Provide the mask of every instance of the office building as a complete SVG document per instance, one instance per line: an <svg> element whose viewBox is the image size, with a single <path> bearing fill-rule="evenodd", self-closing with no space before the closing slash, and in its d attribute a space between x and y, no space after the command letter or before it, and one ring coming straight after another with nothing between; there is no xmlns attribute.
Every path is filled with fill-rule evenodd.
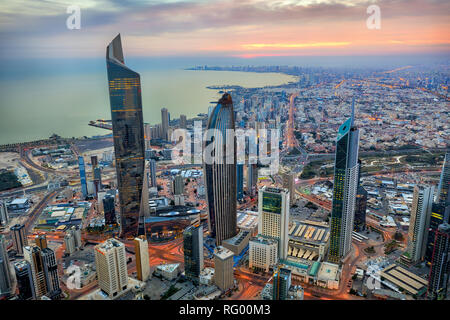
<svg viewBox="0 0 450 320"><path fill-rule="evenodd" d="M184 263L185 265L185 276L192 281L198 285L200 274L204 267L203 244L203 226L191 226L186 228L183 234Z"/></svg>
<svg viewBox="0 0 450 320"><path fill-rule="evenodd" d="M120 219L120 238L136 237L142 228L138 224L143 222L143 217L140 217L141 211L140 207L143 189L145 161L144 156L145 151L142 106L140 75L127 67L124 62L120 33L107 47L106 55L111 111L117 180L119 193Z"/></svg>
<svg viewBox="0 0 450 320"><path fill-rule="evenodd" d="M187 122L186 115L182 115L184 114L180 115L180 128L182 129L186 129L187 127Z"/></svg>
<svg viewBox="0 0 450 320"><path fill-rule="evenodd" d="M247 167L247 192L249 196L253 197L256 195L257 187L258 175L258 171L257 164L253 164L249 163Z"/></svg>
<svg viewBox="0 0 450 320"><path fill-rule="evenodd" d="M214 282L217 287L223 291L227 291L229 289L233 287L234 283L233 256L233 252L219 245L214 251L214 263L215 267L214 278Z"/></svg>
<svg viewBox="0 0 450 320"><path fill-rule="evenodd" d="M214 150L214 154L210 163L205 162L204 167L208 209L209 213L208 220L210 235L216 239L217 246L221 245L223 240L235 236L237 232L236 203L237 196L236 179L236 140L233 136L233 142L234 146L228 146L226 135L228 129L235 130L235 125L233 105L230 93L225 93L218 102L211 114L208 121L207 129L215 130L216 135L218 136L207 138L204 145L204 150Z"/></svg>
<svg viewBox="0 0 450 320"><path fill-rule="evenodd" d="M65 250L66 254L70 255L81 248L82 244L81 239L81 230L79 227L73 226L71 228L66 231L64 238L65 246Z"/></svg>
<svg viewBox="0 0 450 320"><path fill-rule="evenodd" d="M173 180L173 194L176 195L180 195L184 193L184 189L185 185L184 179L181 174L179 174L175 176Z"/></svg>
<svg viewBox="0 0 450 320"><path fill-rule="evenodd" d="M273 279L273 288L272 299L275 300L287 300L288 298L288 293L291 286L291 270L290 270L286 268L279 268L274 272Z"/></svg>
<svg viewBox="0 0 450 320"><path fill-rule="evenodd" d="M34 286L32 272L30 262L23 260L16 262L14 264L15 273L17 281L17 287L19 291L18 299L22 300L32 300L36 298L35 294L35 290Z"/></svg>
<svg viewBox="0 0 450 320"><path fill-rule="evenodd" d="M295 174L293 173L285 173L287 174L283 174L283 188L289 190L290 196L290 205L293 205L295 202Z"/></svg>
<svg viewBox="0 0 450 320"><path fill-rule="evenodd" d="M44 249L48 247L47 242L47 238L45 234L40 234L35 236L35 244L42 249Z"/></svg>
<svg viewBox="0 0 450 320"><path fill-rule="evenodd" d="M437 195L436 198L436 202L450 202L450 197L449 193L450 185L450 153L446 153L441 173L440 178Z"/></svg>
<svg viewBox="0 0 450 320"><path fill-rule="evenodd" d="M260 236L258 236L249 240L249 268L252 269L252 268L260 270L267 272L275 266L278 262L278 241L275 239L267 238Z"/></svg>
<svg viewBox="0 0 450 320"><path fill-rule="evenodd" d="M11 273L10 263L7 250L6 241L4 236L0 234L0 298L7 297L12 294L13 280Z"/></svg>
<svg viewBox="0 0 450 320"><path fill-rule="evenodd" d="M435 244L433 252L428 285L427 298L431 300L442 300L447 298L450 269L450 260L449 256L450 250L450 225L446 223L440 225L435 235Z"/></svg>
<svg viewBox="0 0 450 320"><path fill-rule="evenodd" d="M169 140L170 136L169 138L169 114L167 109L166 108L162 108L161 111L161 115L162 135L162 139L165 140Z"/></svg>
<svg viewBox="0 0 450 320"><path fill-rule="evenodd" d="M334 171L334 175L333 196L331 218L331 232L328 258L330 262L338 263L346 257L351 249L352 234L354 226L355 203L358 185L359 171L358 155L359 149L359 131L354 124L354 98L352 104L352 116L339 127L336 144L336 149Z"/></svg>
<svg viewBox="0 0 450 320"><path fill-rule="evenodd" d="M94 155L95 156L91 156L92 174L94 184L95 192L96 197L99 191L100 191L102 187L101 174L101 170L98 164L98 157Z"/></svg>
<svg viewBox="0 0 450 320"><path fill-rule="evenodd" d="M437 203L432 203L431 215L430 220L428 231L428 237L426 250L425 255L425 260L429 266L430 265L434 248L434 242L435 238L439 225L446 223L450 223L450 205L443 202Z"/></svg>
<svg viewBox="0 0 450 320"><path fill-rule="evenodd" d="M156 163L155 159L150 159L150 172L149 172L151 179L150 178L151 186L153 187L157 187L156 172Z"/></svg>
<svg viewBox="0 0 450 320"><path fill-rule="evenodd" d="M41 249L36 246L24 246L23 250L24 258L30 265L31 269L34 287L35 295L35 299L41 299L42 296L46 295L48 291L47 286L46 274L45 270L44 263L41 253Z"/></svg>
<svg viewBox="0 0 450 320"><path fill-rule="evenodd" d="M81 185L81 189L83 200L88 196L87 182L86 178L85 165L83 156L79 156L78 158L79 168L80 181Z"/></svg>
<svg viewBox="0 0 450 320"><path fill-rule="evenodd" d="M123 291L127 289L128 283L128 279L125 248L124 244L113 238L111 238L96 246L95 247L95 259L98 282L98 284L102 291L106 293L110 298L114 298L120 295Z"/></svg>
<svg viewBox="0 0 450 320"><path fill-rule="evenodd" d="M25 226L20 224L17 224L10 228L13 241L13 247L16 252L16 255L23 256L23 247L28 245L28 242L25 230Z"/></svg>
<svg viewBox="0 0 450 320"><path fill-rule="evenodd" d="M58 275L58 268L56 258L54 251L49 248L45 248L41 250L42 261L44 267L44 271L46 282L47 291L46 296L52 299L57 299L61 295L61 291L60 286Z"/></svg>
<svg viewBox="0 0 450 320"><path fill-rule="evenodd" d="M367 200L368 194L364 187L360 186L359 185L358 190L356 196L355 207L354 226L354 230L358 232L362 231L366 229L366 220Z"/></svg>
<svg viewBox="0 0 450 320"><path fill-rule="evenodd" d="M414 264L423 260L425 255L428 238L428 232L430 221L434 191L434 187L415 186L414 190L412 206L410 218L410 223L408 233L408 243L406 252L402 256L402 261L408 264Z"/></svg>
<svg viewBox="0 0 450 320"><path fill-rule="evenodd" d="M106 194L103 198L103 209L104 211L105 225L117 224L116 218L115 211L115 196L110 194Z"/></svg>
<svg viewBox="0 0 450 320"><path fill-rule="evenodd" d="M9 220L8 211L5 201L0 200L0 226L6 226Z"/></svg>
<svg viewBox="0 0 450 320"><path fill-rule="evenodd" d="M273 238L278 240L278 251L279 259L286 259L288 251L289 233L289 207L290 209L289 200L290 196L288 190L284 189L267 187L265 186L259 190L258 209L258 234L267 237Z"/></svg>
<svg viewBox="0 0 450 320"><path fill-rule="evenodd" d="M237 200L242 200L244 197L244 164L240 164L238 163L236 167L237 169L237 176L236 180L237 186Z"/></svg>
<svg viewBox="0 0 450 320"><path fill-rule="evenodd" d="M150 264L147 239L143 236L140 236L136 238L135 237L134 241L136 261L137 279L141 281L147 281L150 277Z"/></svg>

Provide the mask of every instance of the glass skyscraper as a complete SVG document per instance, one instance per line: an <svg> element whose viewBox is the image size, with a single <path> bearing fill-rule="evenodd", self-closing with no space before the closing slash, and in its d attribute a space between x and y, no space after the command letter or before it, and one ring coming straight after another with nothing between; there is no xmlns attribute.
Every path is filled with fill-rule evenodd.
<svg viewBox="0 0 450 320"><path fill-rule="evenodd" d="M328 258L330 262L338 263L350 253L353 227L354 222L355 202L358 187L359 169L358 157L359 145L359 131L354 124L354 99L352 105L352 116L343 123L339 128L337 137L334 174L333 197L331 219L331 232L329 252Z"/></svg>
<svg viewBox="0 0 450 320"><path fill-rule="evenodd" d="M83 200L87 197L88 193L87 188L86 174L85 169L85 165L83 156L79 156L78 158L79 164L79 168L80 180L83 198L84 198Z"/></svg>
<svg viewBox="0 0 450 320"><path fill-rule="evenodd" d="M144 177L144 157L145 153L143 120L141 94L140 75L127 67L124 62L120 33L107 47L106 56L110 101L117 175L120 209L120 236L129 238L138 236L145 233L143 212L140 210Z"/></svg>
<svg viewBox="0 0 450 320"><path fill-rule="evenodd" d="M183 234L183 248L184 252L185 274L187 278L198 284L199 282L200 273L203 269L204 265L203 248L203 226L191 226L186 228Z"/></svg>
<svg viewBox="0 0 450 320"><path fill-rule="evenodd" d="M208 221L210 234L216 239L217 246L221 245L223 240L233 237L237 234L237 222L236 207L237 191L236 180L237 176L236 169L236 140L233 136L233 142L234 146L228 146L226 140L226 130L229 129L235 130L235 123L232 99L230 94L225 93L212 111L208 121L207 129L216 129L218 136L205 140L205 148L209 148L213 147L215 153L213 163L208 164L204 164L205 177L209 215ZM227 163L227 157L233 157L232 163Z"/></svg>

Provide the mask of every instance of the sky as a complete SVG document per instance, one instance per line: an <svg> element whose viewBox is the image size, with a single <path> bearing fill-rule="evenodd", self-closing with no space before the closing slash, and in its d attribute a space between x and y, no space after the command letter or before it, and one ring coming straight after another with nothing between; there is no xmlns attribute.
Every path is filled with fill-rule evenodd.
<svg viewBox="0 0 450 320"><path fill-rule="evenodd" d="M326 56L432 54L448 54L450 50L450 1L446 0L297 0L188 0L174 1L114 0L81 0L77 1L51 0L16 0L0 2L0 58L5 59L30 58L96 58L105 56L105 47L120 32L123 44L126 49L126 56L139 57L235 57L249 59L263 57L306 56ZM66 11L69 5L79 5L81 14L80 29L69 30L66 26L66 21L71 14ZM371 5L378 5L381 14L380 29L367 29L366 20L370 17L366 9Z"/></svg>

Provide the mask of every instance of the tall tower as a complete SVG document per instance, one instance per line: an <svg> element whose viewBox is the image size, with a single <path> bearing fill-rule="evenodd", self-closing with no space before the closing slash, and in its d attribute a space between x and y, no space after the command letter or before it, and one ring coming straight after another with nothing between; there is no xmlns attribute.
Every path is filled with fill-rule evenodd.
<svg viewBox="0 0 450 320"><path fill-rule="evenodd" d="M134 239L136 262L137 276L138 280L146 282L150 276L150 266L149 259L148 244L147 240L144 236L140 236Z"/></svg>
<svg viewBox="0 0 450 320"><path fill-rule="evenodd" d="M83 199L84 201L88 194L87 187L86 174L85 169L85 165L83 156L79 156L78 158L79 164L79 168L80 180L82 192Z"/></svg>
<svg viewBox="0 0 450 320"><path fill-rule="evenodd" d="M28 242L25 231L25 226L21 224L17 224L10 228L10 229L12 233L13 243L13 247L16 252L17 255L23 256L24 252L23 247L28 245Z"/></svg>
<svg viewBox="0 0 450 320"><path fill-rule="evenodd" d="M273 276L273 288L272 299L275 300L287 300L288 296L288 292L291 285L291 270L286 268L278 268L280 269L276 270Z"/></svg>
<svg viewBox="0 0 450 320"><path fill-rule="evenodd" d="M237 224L236 201L237 192L236 183L236 140L233 136L232 146L229 145L226 134L227 129L231 129L235 132L235 125L233 105L231 95L226 92L219 101L217 105L213 110L208 121L207 129L215 129L216 137L205 140L205 146L204 150L214 150L213 163L205 163L204 167L209 215L208 223L211 236L215 237L217 246L221 245L223 240L233 237L237 234Z"/></svg>
<svg viewBox="0 0 450 320"><path fill-rule="evenodd" d="M432 259L429 278L429 284L427 294L428 299L432 300L439 299L439 300L446 299L448 290L448 285L450 270L450 259L449 255L450 251L450 225L446 223L440 225L435 235L435 245L433 251Z"/></svg>
<svg viewBox="0 0 450 320"><path fill-rule="evenodd" d="M161 111L161 117L162 123L161 121L162 127L162 138L165 140L169 140L168 134L169 124L169 116L168 111L166 108L162 108Z"/></svg>
<svg viewBox="0 0 450 320"><path fill-rule="evenodd" d="M253 197L256 195L257 185L258 176L258 172L257 163L253 164L249 163L247 167L247 191L250 196Z"/></svg>
<svg viewBox="0 0 450 320"><path fill-rule="evenodd" d="M12 280L10 264L4 235L0 235L0 298L9 296L12 292Z"/></svg>
<svg viewBox="0 0 450 320"><path fill-rule="evenodd" d="M151 186L153 187L157 187L156 172L156 163L155 159L150 159L150 168Z"/></svg>
<svg viewBox="0 0 450 320"><path fill-rule="evenodd" d="M200 273L204 267L203 244L203 226L194 227L196 226L191 226L186 228L183 234L184 263L185 265L185 274L187 278L199 284L199 279Z"/></svg>
<svg viewBox="0 0 450 320"><path fill-rule="evenodd" d="M351 245L354 220L356 194L357 194L359 170L358 158L359 146L359 131L354 124L354 98L352 104L352 116L343 123L339 128L336 144L336 150L334 172L334 176L333 197L331 219L331 233L328 260L331 262L338 263L347 256L351 249Z"/></svg>
<svg viewBox="0 0 450 320"><path fill-rule="evenodd" d="M31 268L35 294L36 299L40 299L43 296L48 292L46 277L44 264L41 253L41 249L36 246L26 246L23 248L24 252L24 259L30 264Z"/></svg>
<svg viewBox="0 0 450 320"><path fill-rule="evenodd" d="M244 185L244 171L243 173L244 164L239 164L238 162L237 167L237 200L242 200L244 196L243 183Z"/></svg>
<svg viewBox="0 0 450 320"><path fill-rule="evenodd" d="M233 259L234 255L232 251L222 246L217 246L214 252L214 263L215 267L214 280L215 284L222 290L225 291L229 289L233 286L234 282Z"/></svg>
<svg viewBox="0 0 450 320"><path fill-rule="evenodd" d="M95 259L98 281L99 286L108 296L112 298L117 296L127 289L128 283L128 279L126 259L125 245L119 241L113 238L111 238L96 246L95 247Z"/></svg>
<svg viewBox="0 0 450 320"><path fill-rule="evenodd" d="M141 90L140 75L127 67L124 63L120 34L107 46L106 55L112 122L116 163L116 170L119 194L120 212L120 234L122 238L136 237L139 233L140 211L141 200L143 189L145 158L145 153Z"/></svg>
<svg viewBox="0 0 450 320"><path fill-rule="evenodd" d="M402 258L404 260L408 263L416 263L423 260L425 255L428 236L434 191L434 187L415 186L414 190L408 235L408 244L407 249Z"/></svg>
<svg viewBox="0 0 450 320"><path fill-rule="evenodd" d="M438 188L438 192L436 198L436 202L450 202L450 197L449 193L450 185L450 153L446 153L440 177L440 180Z"/></svg>
<svg viewBox="0 0 450 320"><path fill-rule="evenodd" d="M24 260L20 260L22 261L15 262L14 266L15 270L15 273L17 281L17 286L19 290L19 300L31 300L36 298L32 274L31 266L29 262Z"/></svg>
<svg viewBox="0 0 450 320"><path fill-rule="evenodd" d="M288 243L289 210L290 206L289 201L290 197L288 189L272 188L265 186L259 190L258 198L258 234L278 240L278 251L280 259L287 259Z"/></svg>
<svg viewBox="0 0 450 320"><path fill-rule="evenodd" d="M60 285L58 275L58 268L54 251L49 248L45 248L41 250L42 261L44 268L45 277L46 279L47 293L46 295L53 299L59 297L61 293Z"/></svg>

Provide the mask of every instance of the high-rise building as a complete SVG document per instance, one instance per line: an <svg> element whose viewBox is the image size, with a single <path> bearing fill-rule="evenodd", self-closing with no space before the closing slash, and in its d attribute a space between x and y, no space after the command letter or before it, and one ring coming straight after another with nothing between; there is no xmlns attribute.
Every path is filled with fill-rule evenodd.
<svg viewBox="0 0 450 320"><path fill-rule="evenodd" d="M0 226L4 226L8 223L9 219L8 212L7 208L6 203L5 201L0 200Z"/></svg>
<svg viewBox="0 0 450 320"><path fill-rule="evenodd" d="M450 251L450 225L446 223L440 225L435 235L435 244L433 252L428 285L427 298L431 300L442 300L447 298L450 269L450 259L449 255Z"/></svg>
<svg viewBox="0 0 450 320"><path fill-rule="evenodd" d="M338 263L347 256L351 249L352 234L354 226L355 203L358 185L359 171L358 155L359 149L359 131L354 124L354 98L352 104L352 116L339 127L336 144L336 150L334 172L333 199L331 217L331 232L328 258L330 262Z"/></svg>
<svg viewBox="0 0 450 320"><path fill-rule="evenodd" d="M360 186L359 185L358 190L356 196L355 209L354 226L354 230L360 232L358 231L362 231L366 229L366 220L367 200L368 194L364 187Z"/></svg>
<svg viewBox="0 0 450 320"><path fill-rule="evenodd" d="M25 231L25 226L21 224L17 224L10 228L12 235L13 243L13 247L16 252L17 255L23 256L24 252L23 247L28 245L28 242L27 237Z"/></svg>
<svg viewBox="0 0 450 320"><path fill-rule="evenodd" d="M91 156L92 174L94 183L95 193L96 197L102 186L101 177L101 170L98 164L98 158L95 154L94 156Z"/></svg>
<svg viewBox="0 0 450 320"><path fill-rule="evenodd" d="M234 283L233 257L234 255L232 251L222 246L218 246L214 251L214 263L215 267L214 278L214 282L219 289L225 291L233 287Z"/></svg>
<svg viewBox="0 0 450 320"><path fill-rule="evenodd" d="M250 239L249 244L249 269L254 268L268 272L270 268L273 268L278 262L278 240L259 236L254 238Z"/></svg>
<svg viewBox="0 0 450 320"><path fill-rule="evenodd" d="M289 191L286 189L267 187L265 186L259 190L258 197L258 234L266 237L275 238L278 242L278 253L279 259L285 259L287 258L289 235L288 231L289 221L289 210L290 206L289 201Z"/></svg>
<svg viewBox="0 0 450 320"><path fill-rule="evenodd" d="M443 201L438 203L432 203L431 215L430 220L428 231L428 235L427 244L425 255L425 260L429 266L431 264L432 256L434 248L434 244L435 236L439 226L444 223L450 223L450 204L446 205Z"/></svg>
<svg viewBox="0 0 450 320"><path fill-rule="evenodd" d="M81 230L79 227L73 226L68 230L67 230L64 237L65 247L65 252L70 255L76 251L76 250L80 249L82 244L81 241Z"/></svg>
<svg viewBox="0 0 450 320"><path fill-rule="evenodd" d="M156 172L156 163L155 159L151 159L150 162L150 168L151 186L153 187L157 187Z"/></svg>
<svg viewBox="0 0 450 320"><path fill-rule="evenodd" d="M161 111L161 117L162 123L161 121L162 127L162 139L167 140L169 140L170 137L168 136L169 126L169 114L167 109L166 108L162 108Z"/></svg>
<svg viewBox="0 0 450 320"><path fill-rule="evenodd" d="M35 298L38 299L47 294L48 291L44 263L41 253L41 249L36 246L26 246L23 248L24 254L24 259L30 264L31 268L34 287L35 294Z"/></svg>
<svg viewBox="0 0 450 320"><path fill-rule="evenodd" d="M58 268L54 251L49 248L45 248L41 250L42 261L43 263L46 282L47 291L46 296L52 299L58 298L61 293L60 285L58 275Z"/></svg>
<svg viewBox="0 0 450 320"><path fill-rule="evenodd" d="M258 171L257 164L253 164L249 163L247 167L247 192L249 196L253 197L256 195L257 187L258 175Z"/></svg>
<svg viewBox="0 0 450 320"><path fill-rule="evenodd" d="M231 95L226 92L219 101L209 117L207 129L215 130L216 136L208 138L205 142L205 146L204 150L214 150L213 163L205 163L204 165L206 192L207 190L207 201L209 213L208 220L210 233L216 240L217 247L221 245L223 240L233 237L237 234L237 222L236 201L237 197L236 178L236 140L233 136L233 146L228 145L227 134L227 129L235 130L235 125L233 105Z"/></svg>
<svg viewBox="0 0 450 320"><path fill-rule="evenodd" d="M186 228L183 234L183 243L184 255L185 273L186 277L195 283L199 283L200 274L204 267L203 244L203 226L191 226Z"/></svg>
<svg viewBox="0 0 450 320"><path fill-rule="evenodd" d="M187 122L186 115L180 115L180 128L185 129L187 128Z"/></svg>
<svg viewBox="0 0 450 320"><path fill-rule="evenodd" d="M288 296L288 293L291 286L291 270L290 270L286 268L280 268L274 272L273 279L273 291L272 296L273 300L287 300Z"/></svg>
<svg viewBox="0 0 450 320"><path fill-rule="evenodd" d="M237 169L237 192L237 200L242 200L244 197L244 186L243 188L244 182L244 164L240 164L238 163L236 167Z"/></svg>
<svg viewBox="0 0 450 320"><path fill-rule="evenodd" d="M402 260L408 264L420 262L424 259L428 237L428 232L431 214L434 191L434 187L415 186L414 190L408 235L408 244L406 252L402 255Z"/></svg>
<svg viewBox="0 0 450 320"><path fill-rule="evenodd" d="M450 185L450 153L446 153L440 177L437 196L436 197L436 202L450 202L450 197L449 193Z"/></svg>
<svg viewBox="0 0 450 320"><path fill-rule="evenodd" d="M143 217L140 217L141 212L140 208L143 189L145 160L144 155L145 151L141 91L140 75L127 67L124 62L120 33L107 47L106 55L113 133L116 164L116 171L119 193L120 215L120 234L121 238L136 237L141 229L139 223L143 222Z"/></svg>
<svg viewBox="0 0 450 320"><path fill-rule="evenodd" d="M105 292L108 296L112 298L116 297L126 290L128 285L128 279L125 248L124 244L113 238L111 238L96 246L95 247L95 259L98 281L99 286L103 292Z"/></svg>
<svg viewBox="0 0 450 320"><path fill-rule="evenodd" d="M79 156L78 159L79 165L79 169L81 188L83 200L87 197L88 193L86 176L84 159L83 156Z"/></svg>
<svg viewBox="0 0 450 320"><path fill-rule="evenodd" d="M290 196L290 205L293 205L295 201L295 174L293 173L288 173L283 175L283 188L289 190Z"/></svg>
<svg viewBox="0 0 450 320"><path fill-rule="evenodd" d="M115 224L117 223L116 219L115 210L115 196L110 194L106 194L103 198L103 206L105 222L105 225Z"/></svg>
<svg viewBox="0 0 450 320"><path fill-rule="evenodd" d="M7 249L5 238L4 236L0 234L0 297L7 297L12 294L13 279L11 273L11 269Z"/></svg>
<svg viewBox="0 0 450 320"><path fill-rule="evenodd" d="M18 298L21 300L31 300L36 298L31 267L30 263L24 260L20 260L22 261L15 262L14 267L15 269L15 273L17 281L17 285L19 292Z"/></svg>
<svg viewBox="0 0 450 320"><path fill-rule="evenodd" d="M181 174L179 174L175 176L173 182L173 194L176 195L180 195L184 193L184 189L185 185L184 179Z"/></svg>
<svg viewBox="0 0 450 320"><path fill-rule="evenodd" d="M48 247L47 242L46 234L40 234L35 236L35 244L42 249L44 249Z"/></svg>
<svg viewBox="0 0 450 320"><path fill-rule="evenodd" d="M150 267L148 247L148 243L145 237L142 235L134 239L135 253L136 257L136 261L137 279L141 281L147 281L150 277Z"/></svg>

